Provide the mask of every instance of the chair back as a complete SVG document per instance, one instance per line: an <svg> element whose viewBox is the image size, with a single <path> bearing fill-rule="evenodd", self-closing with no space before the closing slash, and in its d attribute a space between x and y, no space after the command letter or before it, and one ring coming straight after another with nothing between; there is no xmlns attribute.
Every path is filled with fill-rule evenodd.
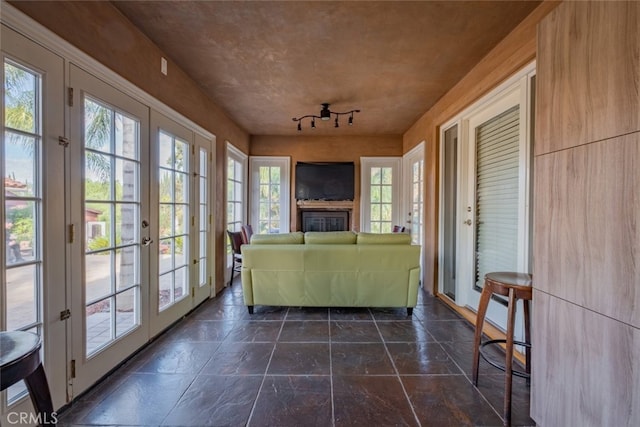
<svg viewBox="0 0 640 427"><path fill-rule="evenodd" d="M252 236L253 232L252 226L249 224L244 224L246 225L242 225L241 229L242 233L243 241L245 244L249 244Z"/></svg>
<svg viewBox="0 0 640 427"><path fill-rule="evenodd" d="M233 254L241 254L241 250L240 248L243 243L243 235L241 231L236 232L227 230L228 237L229 237L232 249Z"/></svg>

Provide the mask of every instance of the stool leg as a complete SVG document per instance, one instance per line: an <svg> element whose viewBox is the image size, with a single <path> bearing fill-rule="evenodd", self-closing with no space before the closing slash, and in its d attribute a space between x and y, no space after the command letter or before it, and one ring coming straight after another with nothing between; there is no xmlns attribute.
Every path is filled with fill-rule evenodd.
<svg viewBox="0 0 640 427"><path fill-rule="evenodd" d="M516 306L517 302L514 289L510 289L509 292L507 328L506 335L506 350L505 373L505 387L504 410L504 426L511 426L511 402L513 362L514 332Z"/></svg>
<svg viewBox="0 0 640 427"><path fill-rule="evenodd" d="M531 344L530 325L530 300L523 300L524 314L525 340L526 343ZM530 385L531 363L531 347L525 347L526 367L525 366L526 372L530 376L526 380L527 385Z"/></svg>
<svg viewBox="0 0 640 427"><path fill-rule="evenodd" d="M40 416L43 423L51 423L53 419L53 405L45 372L42 364L39 364L35 371L24 379L36 413Z"/></svg>
<svg viewBox="0 0 640 427"><path fill-rule="evenodd" d="M479 364L479 356L480 358L479 350L481 341L483 325L486 313L492 292L487 288L486 284L482 291L477 313L476 325L474 339L473 369L472 377L474 386L478 386Z"/></svg>

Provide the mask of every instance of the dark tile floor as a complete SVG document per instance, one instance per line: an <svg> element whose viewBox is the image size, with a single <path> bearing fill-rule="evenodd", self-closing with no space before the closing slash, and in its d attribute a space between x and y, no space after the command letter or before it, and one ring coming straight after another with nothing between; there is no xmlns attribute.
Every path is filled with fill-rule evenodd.
<svg viewBox="0 0 640 427"><path fill-rule="evenodd" d="M243 304L241 285L237 283L205 303L60 414L60 426L106 425L131 426L363 426L502 426L504 373L481 361L479 388L470 382L472 353L473 327L439 300L420 292L419 302L410 319L402 309L351 309L256 307L256 313L250 316ZM529 388L522 379L514 378L513 425L535 425L529 417Z"/></svg>

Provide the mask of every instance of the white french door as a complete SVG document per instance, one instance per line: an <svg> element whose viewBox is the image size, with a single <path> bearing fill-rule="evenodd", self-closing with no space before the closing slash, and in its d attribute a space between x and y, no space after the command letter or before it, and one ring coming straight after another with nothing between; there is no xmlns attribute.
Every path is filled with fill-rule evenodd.
<svg viewBox="0 0 640 427"><path fill-rule="evenodd" d="M1 198L4 244L1 249L0 325L2 330L25 330L38 334L43 342L42 356L55 408L65 404L67 379L66 358L67 344L65 332L67 321L61 321L59 313L66 308L65 248L64 215L64 188L66 164L65 148L57 139L64 135L63 92L63 59L55 54L2 25L2 126L0 174L3 178L4 191ZM0 406L0 424L9 425L17 419L7 419L8 413L27 413L33 410L22 381L2 392Z"/></svg>
<svg viewBox="0 0 640 427"><path fill-rule="evenodd" d="M194 147L195 175L194 189L193 193L195 197L194 204L198 205L195 211L195 219L196 229L193 233L194 239L194 257L197 273L194 288L194 305L198 304L210 296L214 296L215 292L213 287L214 247L212 236L213 218L212 200L216 199L212 196L212 188L214 187L213 176L214 155L215 151L212 141L196 133Z"/></svg>
<svg viewBox="0 0 640 427"><path fill-rule="evenodd" d="M472 109L442 127L441 136L440 239L439 290L460 305L476 310L486 273L494 271L529 272L530 222L529 213L531 102L531 84L534 72L531 67L519 73ZM486 317L500 327L506 329L506 303L491 300ZM518 329L521 329L521 310L517 317Z"/></svg>
<svg viewBox="0 0 640 427"><path fill-rule="evenodd" d="M196 224L195 212L201 208L194 205L196 182L196 166L200 161L200 149L197 158L192 131L159 113L152 111L151 120L152 146L151 151L152 177L151 203L155 206L151 215L151 231L154 241L151 247L156 249L151 262L151 321L152 335L159 333L194 306L195 291L199 277L199 271L195 268L199 259L198 242L200 223Z"/></svg>
<svg viewBox="0 0 640 427"><path fill-rule="evenodd" d="M421 245L420 265L422 267L424 250L423 245L424 201L424 141L403 156L402 166L404 178L404 186L403 197L405 213L405 225L406 229L411 235L413 244ZM423 268L421 268L421 278L420 282L424 284L423 273Z"/></svg>
<svg viewBox="0 0 640 427"><path fill-rule="evenodd" d="M71 269L73 326L72 335L72 360L73 396L78 395L146 342L150 338L148 304L149 288L149 229L148 156L149 108L73 65L69 66L69 86L73 91L70 119L71 155L70 202L73 264Z"/></svg>
<svg viewBox="0 0 640 427"><path fill-rule="evenodd" d="M406 228L410 233L412 237L412 244L423 245L424 199L424 143L421 143L403 156L404 189L405 219Z"/></svg>

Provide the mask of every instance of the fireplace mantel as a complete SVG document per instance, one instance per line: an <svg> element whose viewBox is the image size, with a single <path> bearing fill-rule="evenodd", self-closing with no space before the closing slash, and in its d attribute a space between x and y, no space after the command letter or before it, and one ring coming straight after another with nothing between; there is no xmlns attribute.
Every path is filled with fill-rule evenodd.
<svg viewBox="0 0 640 427"><path fill-rule="evenodd" d="M352 201L334 201L312 200L298 200L297 203L298 209L323 210L353 210L354 202Z"/></svg>

